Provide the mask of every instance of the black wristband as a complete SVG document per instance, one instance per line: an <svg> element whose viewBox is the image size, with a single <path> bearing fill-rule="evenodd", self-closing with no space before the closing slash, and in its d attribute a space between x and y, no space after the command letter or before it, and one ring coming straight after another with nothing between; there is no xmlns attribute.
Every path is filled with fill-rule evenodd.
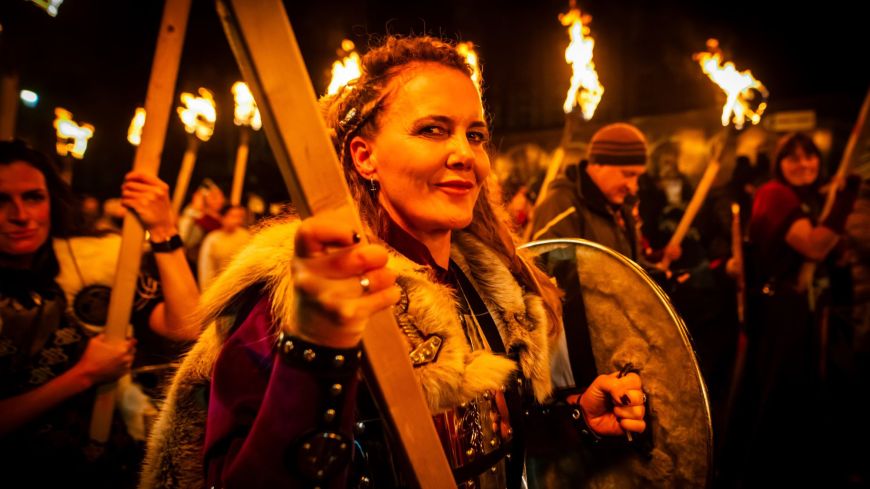
<svg viewBox="0 0 870 489"><path fill-rule="evenodd" d="M593 444L599 444L603 438L603 437L599 435L589 426L584 414L578 398L578 402L567 404L572 407L571 416L580 432L585 439Z"/></svg>
<svg viewBox="0 0 870 489"><path fill-rule="evenodd" d="M175 234L167 240L162 242L158 242L150 241L151 247L152 252L157 253L168 253L180 248L183 246L183 242L178 234Z"/></svg>
<svg viewBox="0 0 870 489"><path fill-rule="evenodd" d="M362 352L360 347L345 349L337 349L311 343L282 332L279 336L277 347L282 360L295 367L314 372L321 375L352 374L360 367Z"/></svg>

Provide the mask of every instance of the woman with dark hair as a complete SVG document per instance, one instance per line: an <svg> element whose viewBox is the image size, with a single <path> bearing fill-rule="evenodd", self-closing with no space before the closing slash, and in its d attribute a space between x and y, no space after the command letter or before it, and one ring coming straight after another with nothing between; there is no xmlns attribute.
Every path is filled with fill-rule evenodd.
<svg viewBox="0 0 870 489"><path fill-rule="evenodd" d="M749 418L745 425L750 431L746 442L744 476L752 483L784 485L799 481L806 484L823 473L825 450L818 436L825 429L819 426L802 429L818 420L813 413L826 409L818 399L821 393L818 376L819 350L824 346L818 344L819 279L824 277L824 266L817 268L816 276L808 278L802 270L808 262L821 264L833 251L843 233L846 220L853 207L860 179L851 176L838 192L832 210L823 220L819 220L823 199L820 189L822 180L820 168L821 154L809 136L796 133L784 136L778 143L773 163L773 179L760 187L756 193L748 233L753 259L747 268L749 283L749 352L745 392Z"/></svg>
<svg viewBox="0 0 870 489"><path fill-rule="evenodd" d="M408 344L409 356L443 442L443 447L462 487L520 487L523 470L522 442L523 404L547 401L553 389L550 375L551 345L561 332L558 296L546 277L517 252L508 222L489 181L488 127L481 99L468 65L451 45L429 37L391 38L362 58L362 77L322 102L327 126L333 130L335 146L363 220L383 244L357 245L359 230L323 214L303 221L278 223L260 232L204 294L203 318L211 323L180 369L149 445L143 479L144 487L393 487L405 485L388 432L359 382L360 339L370 314L391 306ZM592 430L604 436L645 430L641 380L635 373L620 377L602 375L581 395L570 398Z"/></svg>
<svg viewBox="0 0 870 489"><path fill-rule="evenodd" d="M117 415L109 444L96 451L89 443L88 428L97 386L125 375L137 359L134 338L116 343L106 341L101 333L120 240L117 235L79 236L72 216L75 208L71 191L45 156L19 141L0 142L0 414L0 452L6 481L26 481L29 487L49 487L61 484L80 487L131 487L142 447L133 440L144 438L144 426L132 410L124 411L129 422L126 427ZM179 250L176 257L167 252L156 259L167 298L163 299L154 279L141 276L132 323L138 337L147 329L176 341L191 341L199 331L183 321L184 309L193 307L199 297L192 276ZM155 178L133 172L126 176L122 198L124 205L139 216L155 243L170 238L174 225L169 209L166 185ZM143 401L143 396L132 386L121 391L120 399Z"/></svg>

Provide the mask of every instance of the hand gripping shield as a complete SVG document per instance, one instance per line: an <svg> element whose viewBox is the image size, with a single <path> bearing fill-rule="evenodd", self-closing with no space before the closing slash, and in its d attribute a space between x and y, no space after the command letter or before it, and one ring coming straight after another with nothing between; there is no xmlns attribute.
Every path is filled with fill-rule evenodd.
<svg viewBox="0 0 870 489"><path fill-rule="evenodd" d="M557 239L529 243L524 246L565 292L564 315L567 341L587 343L581 348L568 344L577 388L584 389L597 373L607 373L623 369L630 363L641 377L647 398L647 420L646 447L638 446L637 440L626 447L624 442L585 449L574 446L557 446L570 438L561 433L547 433L557 448L548 452L556 459L542 460L532 452L529 467L529 487L646 488L704 487L709 485L712 463L712 426L706 388L699 369L687 329L662 290L637 264L609 248L581 239ZM585 374L582 363L587 362Z"/></svg>

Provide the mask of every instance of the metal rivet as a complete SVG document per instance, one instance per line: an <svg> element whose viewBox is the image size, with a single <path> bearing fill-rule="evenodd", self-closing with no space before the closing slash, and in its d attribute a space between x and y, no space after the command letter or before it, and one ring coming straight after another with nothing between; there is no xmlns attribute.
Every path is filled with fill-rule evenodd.
<svg viewBox="0 0 870 489"><path fill-rule="evenodd" d="M485 391L487 392L484 392L483 397L485 400L489 400L491 397L491 395L489 391Z"/></svg>
<svg viewBox="0 0 870 489"><path fill-rule="evenodd" d="M292 341L288 340L284 343L283 348L283 350L285 354L289 354L295 347L294 343Z"/></svg>
<svg viewBox="0 0 870 489"><path fill-rule="evenodd" d="M571 414L572 418L576 420L579 420L581 415L581 413L579 409L574 409Z"/></svg>
<svg viewBox="0 0 870 489"><path fill-rule="evenodd" d="M513 432L513 429L512 428L508 428L507 432L508 436L512 436Z"/></svg>
<svg viewBox="0 0 870 489"><path fill-rule="evenodd" d="M497 467L496 466L492 466L490 469L491 473L496 473L497 469Z"/></svg>
<svg viewBox="0 0 870 489"><path fill-rule="evenodd" d="M341 451L342 450L346 450L347 449L347 445L346 443L342 443L340 446Z"/></svg>
<svg viewBox="0 0 870 489"><path fill-rule="evenodd" d="M324 474L324 469L323 471L322 469L317 471L316 476L319 478L323 478Z"/></svg>
<svg viewBox="0 0 870 489"><path fill-rule="evenodd" d="M314 360L316 356L315 352L311 349L307 349L303 352L303 356L305 360L310 362Z"/></svg>
<svg viewBox="0 0 870 489"><path fill-rule="evenodd" d="M362 353L362 351L358 351L357 354L357 358L358 360L361 359Z"/></svg>
<svg viewBox="0 0 870 489"><path fill-rule="evenodd" d="M330 389L330 393L334 396L335 396L339 395L342 391L342 385L337 383L332 385Z"/></svg>
<svg viewBox="0 0 870 489"><path fill-rule="evenodd" d="M475 450L472 448L470 448L466 450L466 455L468 456L472 456L474 454Z"/></svg>
<svg viewBox="0 0 870 489"><path fill-rule="evenodd" d="M362 422L357 422L356 425L357 434L362 434L365 430L365 424Z"/></svg>
<svg viewBox="0 0 870 489"><path fill-rule="evenodd" d="M331 422L334 418L336 413L334 409L327 409L324 415L324 420L327 422Z"/></svg>
<svg viewBox="0 0 870 489"><path fill-rule="evenodd" d="M493 438L490 442L491 447L494 447L498 444L498 440L495 438Z"/></svg>
<svg viewBox="0 0 870 489"><path fill-rule="evenodd" d="M339 367L343 365L345 361L345 357L344 356L339 354L334 357L334 362L333 362L336 367Z"/></svg>
<svg viewBox="0 0 870 489"><path fill-rule="evenodd" d="M303 449L307 451L311 449L311 447L310 443L304 443L303 445Z"/></svg>
<svg viewBox="0 0 870 489"><path fill-rule="evenodd" d="M510 461L512 459L512 455L511 454L507 454L505 458L506 458L506 460Z"/></svg>

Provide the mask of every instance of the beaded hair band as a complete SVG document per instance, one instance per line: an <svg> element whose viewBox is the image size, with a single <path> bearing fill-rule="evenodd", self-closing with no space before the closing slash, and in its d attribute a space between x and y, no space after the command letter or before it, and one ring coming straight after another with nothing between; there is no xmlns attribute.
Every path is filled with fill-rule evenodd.
<svg viewBox="0 0 870 489"><path fill-rule="evenodd" d="M361 110L356 107L353 103L342 118L339 120L336 132L340 150L339 161L343 162L347 148L347 143L351 136L357 132L371 117L381 105L382 99L376 101L372 108L366 114L361 114ZM361 94L358 98L362 98Z"/></svg>

